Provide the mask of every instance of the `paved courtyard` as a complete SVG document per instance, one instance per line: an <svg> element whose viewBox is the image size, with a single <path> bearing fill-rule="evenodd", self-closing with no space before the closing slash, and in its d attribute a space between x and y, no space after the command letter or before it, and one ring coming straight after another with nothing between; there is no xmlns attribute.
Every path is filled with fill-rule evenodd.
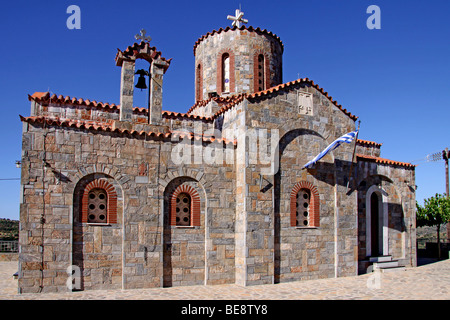
<svg viewBox="0 0 450 320"><path fill-rule="evenodd" d="M226 285L160 288L125 290L106 290L60 293L26 294L17 294L17 282L12 276L17 270L17 262L0 262L0 300L90 300L94 299L107 300L304 300L317 299L346 300L350 299L361 300L450 300L450 259L413 268L409 268L403 271L367 274L359 276L305 281L267 285L244 287L232 284Z"/></svg>

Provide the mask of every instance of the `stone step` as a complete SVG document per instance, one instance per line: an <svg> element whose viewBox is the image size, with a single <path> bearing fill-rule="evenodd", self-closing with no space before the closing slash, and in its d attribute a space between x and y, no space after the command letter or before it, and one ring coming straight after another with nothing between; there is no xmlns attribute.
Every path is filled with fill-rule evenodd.
<svg viewBox="0 0 450 320"><path fill-rule="evenodd" d="M386 256L370 257L369 260L371 262L383 262L392 261L392 256L388 255Z"/></svg>
<svg viewBox="0 0 450 320"><path fill-rule="evenodd" d="M374 270L377 269L382 269L398 267L399 265L397 260L393 261L388 261L378 262L374 262L373 265Z"/></svg>
<svg viewBox="0 0 450 320"><path fill-rule="evenodd" d="M382 272L385 273L389 272L406 271L406 267L402 266L396 266L398 267L393 267L378 269Z"/></svg>

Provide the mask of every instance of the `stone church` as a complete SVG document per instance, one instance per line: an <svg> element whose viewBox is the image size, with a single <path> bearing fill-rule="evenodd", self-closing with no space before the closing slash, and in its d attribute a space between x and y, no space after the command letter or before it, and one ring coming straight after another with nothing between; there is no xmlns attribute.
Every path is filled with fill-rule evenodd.
<svg viewBox="0 0 450 320"><path fill-rule="evenodd" d="M311 79L303 78L283 84L282 63L284 45L278 36L267 30L244 25L243 13L237 10L232 26L211 31L194 43L195 103L186 105L186 114L163 110L163 79L168 73L171 61L151 44L143 29L133 45L116 52L115 63L121 70L120 105L42 92L30 94L31 112L27 117L20 116L23 126L20 222L19 292L58 292L70 290L121 289L198 285L237 284L242 286L349 276L370 272L373 268L412 267L416 265L415 230L415 170L413 165L380 157L381 143L356 139L333 150L311 167L303 167L336 139L358 128L357 117L344 108ZM138 108L133 103L135 86L148 90L148 108ZM148 62L148 69L134 70L137 59Z"/></svg>

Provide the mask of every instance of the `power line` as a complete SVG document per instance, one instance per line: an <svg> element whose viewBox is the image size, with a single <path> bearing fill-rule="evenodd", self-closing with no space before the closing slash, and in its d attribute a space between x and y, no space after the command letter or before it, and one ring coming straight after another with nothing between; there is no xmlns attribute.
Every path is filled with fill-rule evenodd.
<svg viewBox="0 0 450 320"><path fill-rule="evenodd" d="M0 181L11 180L20 180L20 178L0 178Z"/></svg>

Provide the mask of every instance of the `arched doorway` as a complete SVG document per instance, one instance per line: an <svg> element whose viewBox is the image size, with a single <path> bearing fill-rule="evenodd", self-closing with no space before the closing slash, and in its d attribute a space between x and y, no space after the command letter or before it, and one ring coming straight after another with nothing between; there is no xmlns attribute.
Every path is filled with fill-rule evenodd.
<svg viewBox="0 0 450 320"><path fill-rule="evenodd" d="M383 245L382 244L382 232L380 232L380 225L382 226L382 223L380 224L380 201L379 197L376 192L373 192L370 198L370 204L371 218L370 222L371 226L371 250L372 256L378 256L383 254L382 249ZM380 236L381 233L381 237ZM380 239L381 238L381 242Z"/></svg>
<svg viewBox="0 0 450 320"><path fill-rule="evenodd" d="M387 194L385 191L374 185L368 191L366 195L366 253L368 257L375 257L388 255L388 215Z"/></svg>

